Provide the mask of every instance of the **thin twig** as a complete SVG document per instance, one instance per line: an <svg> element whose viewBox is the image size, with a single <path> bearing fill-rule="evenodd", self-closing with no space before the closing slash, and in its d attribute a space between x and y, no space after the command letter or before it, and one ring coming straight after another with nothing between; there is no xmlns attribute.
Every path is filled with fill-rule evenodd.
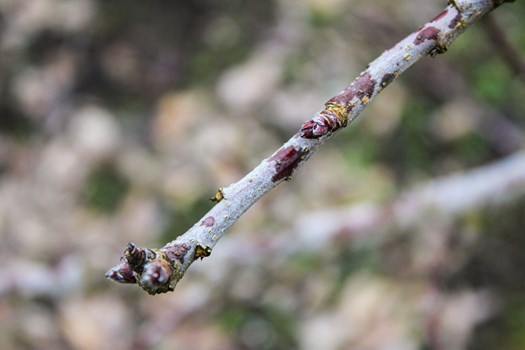
<svg viewBox="0 0 525 350"><path fill-rule="evenodd" d="M214 198L218 202L204 217L185 233L160 249L139 248L132 243L128 244L121 263L107 272L106 277L121 283L136 283L149 293L154 294L172 291L185 272L195 260L209 256L216 243L230 226L237 221L242 214L267 192L283 181L289 180L298 168L314 154L324 141L328 139L337 131L355 119L372 99L402 73L423 57L429 55L433 56L445 52L452 41L474 22L504 2L500 0L456 0L432 20L385 52L368 66L351 85L325 103L325 108L303 124L300 130L275 153L263 161L253 170L238 182L218 191Z"/></svg>
<svg viewBox="0 0 525 350"><path fill-rule="evenodd" d="M380 242L379 236L386 230L395 230L402 232L412 229L421 224L421 218L431 215L445 221L451 222L467 213L481 208L502 206L525 195L525 151L521 151L489 164L461 173L454 174L424 182L413 188L405 190L395 197L383 203L375 204L361 202L348 206L314 211L298 216L287 236L241 237L222 242L220 255L214 258L221 267L227 267L226 271L233 271L241 265L255 265L264 261L280 259L286 260L293 254L306 251L313 255L318 254L335 242L350 241L357 245L361 242L369 241ZM21 264L13 262L0 271L0 297L15 292L35 296L56 297L60 292L71 288L71 282L62 269L71 265L68 256L60 261L57 268L48 268L40 264ZM207 271L203 268L199 271L212 279L213 271ZM290 240L294 242L293 247L285 244ZM424 222L427 229L430 223Z"/></svg>

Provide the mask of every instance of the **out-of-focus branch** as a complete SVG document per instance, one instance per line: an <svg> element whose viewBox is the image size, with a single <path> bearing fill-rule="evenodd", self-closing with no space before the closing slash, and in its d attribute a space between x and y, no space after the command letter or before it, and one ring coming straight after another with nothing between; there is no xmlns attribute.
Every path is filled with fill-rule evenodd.
<svg viewBox="0 0 525 350"><path fill-rule="evenodd" d="M512 71L521 81L525 83L525 62L521 56L520 52L516 49L508 39L504 32L496 22L493 17L489 15L483 18L482 27L493 44L508 66Z"/></svg>
<svg viewBox="0 0 525 350"><path fill-rule="evenodd" d="M130 242L124 253L121 263L107 272L107 277L117 282L138 284L150 294L162 293L173 290L176 284L195 260L209 256L214 246L228 228L252 205L267 192L280 183L291 178L297 169L317 151L321 144L337 131L355 119L372 99L397 77L421 58L430 55L434 56L446 51L451 42L477 20L504 2L489 0L456 0L432 20L385 52L368 66L352 84L325 103L325 107L312 118L303 124L300 130L278 150L238 182L218 191L214 198L218 203L198 222L188 231L160 249L139 248Z"/></svg>
<svg viewBox="0 0 525 350"><path fill-rule="evenodd" d="M373 235L381 232L386 228L406 230L422 224L429 225L424 219L428 214L446 220L452 220L470 211L485 207L502 205L525 195L525 151L521 151L490 164L464 172L434 179L402 192L394 198L384 203L374 204L363 202L344 207L306 213L298 217L292 230L284 235L260 237L240 237L223 242L220 252L214 259L216 264L227 271L249 264L257 264L265 260L285 259L292 254L302 251L314 252L323 251L332 243L342 238L357 243L363 240L377 240ZM0 296L16 290L29 294L54 296L57 292L57 284L63 289L68 289L72 282L67 280L76 273L63 269L72 265L68 258L55 269L47 269L39 265L22 265L18 268L9 268L0 273ZM212 275L218 271L200 271ZM40 277L35 285L35 275ZM293 245L285 244L291 240Z"/></svg>
<svg viewBox="0 0 525 350"><path fill-rule="evenodd" d="M372 203L362 202L348 206L306 213L298 217L292 230L284 235L256 238L238 238L224 242L217 263L221 266L233 269L240 264L257 264L278 259L286 260L289 256L299 252L308 252L314 254L324 251L334 242L349 241L357 246L365 242L377 242L384 232L395 230L401 232L423 226L429 231L434 223L439 226L442 221L449 222L476 209L501 205L525 195L525 151L521 151L490 164L464 172L434 179L402 192L390 200L383 203ZM285 244L292 240L293 245Z"/></svg>
<svg viewBox="0 0 525 350"><path fill-rule="evenodd" d="M322 241L329 241L336 237L346 236L356 240L362 238L366 240L370 232L380 232L387 228L394 228L402 231L413 228L419 225L429 225L427 218L432 217L449 221L477 208L499 205L508 202L525 194L525 151L521 151L491 164L470 171L432 180L402 193L390 202L382 205L375 205L363 203L345 208L324 211L300 217L294 230L298 236L293 238L299 249L314 249L325 246Z"/></svg>

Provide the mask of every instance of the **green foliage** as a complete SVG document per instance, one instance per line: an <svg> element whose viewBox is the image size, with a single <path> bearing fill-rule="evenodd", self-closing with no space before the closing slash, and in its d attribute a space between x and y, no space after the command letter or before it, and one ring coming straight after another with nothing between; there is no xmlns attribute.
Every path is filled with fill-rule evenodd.
<svg viewBox="0 0 525 350"><path fill-rule="evenodd" d="M491 152L489 146L484 138L477 133L471 132L461 138L454 143L451 148L453 153L467 164L472 165L482 164L489 156Z"/></svg>
<svg viewBox="0 0 525 350"><path fill-rule="evenodd" d="M2 111L2 106L0 106L0 112L2 115L0 122L0 134L8 134L13 137L20 141L27 140L35 131L35 126L33 122L26 117L22 115L17 115L8 111Z"/></svg>
<svg viewBox="0 0 525 350"><path fill-rule="evenodd" d="M405 106L401 121L393 133L386 138L380 149L380 159L387 163L395 172L398 180L404 182L408 180L407 175L417 170L425 173L431 171L433 162L433 156L435 144L428 132L428 116L432 110L430 105L423 99L410 99Z"/></svg>
<svg viewBox="0 0 525 350"><path fill-rule="evenodd" d="M241 348L274 349L290 349L297 348L295 333L295 321L292 315L272 305L250 305L231 301L219 316L218 322L228 334L235 334Z"/></svg>
<svg viewBox="0 0 525 350"><path fill-rule="evenodd" d="M478 328L468 349L472 350L497 348L504 349L516 350L525 348L525 299L523 291L525 287L522 268L525 263L525 237L522 233L525 226L525 202L522 198L499 208L482 210L480 214L476 216L476 226L481 236L468 254L469 259L465 263L463 268L447 278L447 283L450 289L462 288L466 285L478 289L488 289L497 297L499 313Z"/></svg>
<svg viewBox="0 0 525 350"><path fill-rule="evenodd" d="M472 73L474 91L480 99L492 104L503 105L507 104L512 78L508 68L499 57L489 60L487 60L476 66Z"/></svg>
<svg viewBox="0 0 525 350"><path fill-rule="evenodd" d="M240 62L247 57L250 52L242 42L235 42L230 45L226 45L217 47L210 47L207 45L201 45L193 60L191 61L188 72L188 81L195 85L201 84L204 85L213 83L219 74L223 72L226 68L236 63Z"/></svg>
<svg viewBox="0 0 525 350"><path fill-rule="evenodd" d="M330 25L334 20L334 13L328 10L321 8L312 8L310 11L309 16L310 24L314 27L320 28L323 27Z"/></svg>
<svg viewBox="0 0 525 350"><path fill-rule="evenodd" d="M309 56L304 52L299 52L296 54L291 56L285 61L285 65L283 69L282 79L285 84L299 80L303 74L303 70L310 60Z"/></svg>
<svg viewBox="0 0 525 350"><path fill-rule="evenodd" d="M333 265L337 266L337 277L328 302L337 302L346 283L351 278L354 273L366 271L379 271L381 257L379 252L375 249L362 248L358 249L344 245L342 245L344 248L338 257L337 262Z"/></svg>
<svg viewBox="0 0 525 350"><path fill-rule="evenodd" d="M128 180L122 176L112 164L103 164L95 169L94 169L87 179L83 192L83 200L85 205L89 208L97 212L110 214L114 212L118 207L128 190L130 185Z"/></svg>

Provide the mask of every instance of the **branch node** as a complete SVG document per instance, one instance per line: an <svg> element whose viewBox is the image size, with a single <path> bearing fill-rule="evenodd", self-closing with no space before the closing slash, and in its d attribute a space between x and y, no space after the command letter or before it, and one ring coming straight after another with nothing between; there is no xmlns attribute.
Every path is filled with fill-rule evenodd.
<svg viewBox="0 0 525 350"><path fill-rule="evenodd" d="M444 40L438 35L435 40L436 42L435 46L431 49L429 53L431 57L434 57L438 55L438 54L442 54L448 51L448 44L446 44Z"/></svg>

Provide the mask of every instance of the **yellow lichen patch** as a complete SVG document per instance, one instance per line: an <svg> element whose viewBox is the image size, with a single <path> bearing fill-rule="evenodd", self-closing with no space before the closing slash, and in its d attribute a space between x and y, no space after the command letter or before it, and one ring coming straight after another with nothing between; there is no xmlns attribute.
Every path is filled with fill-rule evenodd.
<svg viewBox="0 0 525 350"><path fill-rule="evenodd" d="M411 57L411 54L407 54L403 56L404 60L408 61Z"/></svg>
<svg viewBox="0 0 525 350"><path fill-rule="evenodd" d="M331 112L335 115L337 116L343 126L346 126L348 119L348 113L347 109L344 105L330 102L325 104L325 110Z"/></svg>
<svg viewBox="0 0 525 350"><path fill-rule="evenodd" d="M155 252L156 256L156 257L160 257L166 259L167 257L164 252L159 249L151 248L148 250Z"/></svg>
<svg viewBox="0 0 525 350"><path fill-rule="evenodd" d="M361 102L364 104L368 103L369 102L369 98L370 97L367 96L363 97L363 98Z"/></svg>

